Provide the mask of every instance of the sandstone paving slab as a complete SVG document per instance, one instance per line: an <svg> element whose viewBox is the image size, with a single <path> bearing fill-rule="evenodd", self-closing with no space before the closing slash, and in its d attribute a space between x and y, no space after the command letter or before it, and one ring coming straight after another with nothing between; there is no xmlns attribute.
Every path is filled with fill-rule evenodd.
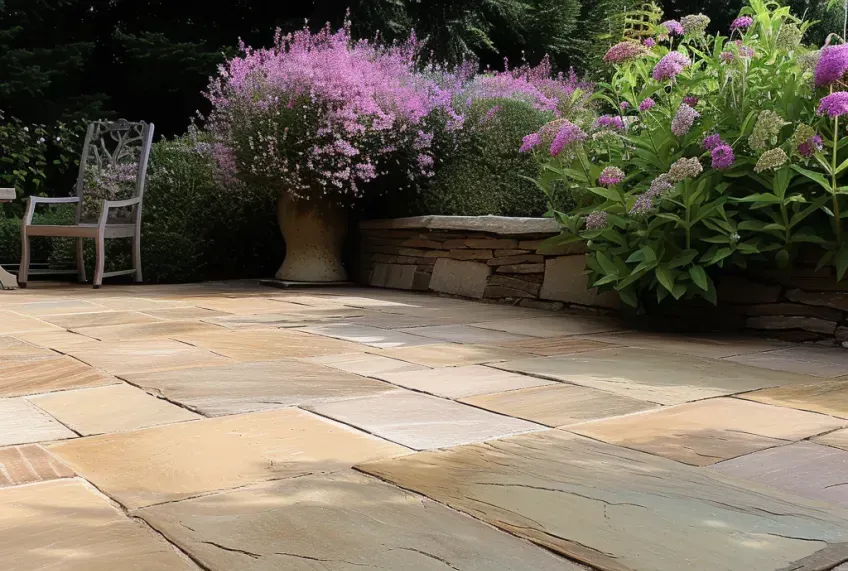
<svg viewBox="0 0 848 571"><path fill-rule="evenodd" d="M563 314L559 315L526 319L515 319L515 318L475 323L474 327L489 329L533 337L557 337L565 335L580 335L621 330L626 328L622 324L613 319L597 317Z"/></svg>
<svg viewBox="0 0 848 571"><path fill-rule="evenodd" d="M749 337L720 335L712 336L705 336L683 335L676 333L665 333L633 331L615 332L590 335L586 339L625 346L664 350L671 352L710 358L721 358L773 350L789 346L788 343L760 339Z"/></svg>
<svg viewBox="0 0 848 571"><path fill-rule="evenodd" d="M88 345L97 346L99 341L89 337L57 328L54 330L16 334L15 337L29 343L63 353L69 353L72 348L79 348L83 345Z"/></svg>
<svg viewBox="0 0 848 571"><path fill-rule="evenodd" d="M206 322L232 329L288 328L293 327L303 327L317 323L326 322L344 321L362 315L361 311L342 307L335 310L316 309L305 307L294 312L253 314L243 315L230 315L208 318Z"/></svg>
<svg viewBox="0 0 848 571"><path fill-rule="evenodd" d="M545 428L532 423L495 414L451 401L408 391L398 391L380 395L335 402L328 402L311 405L308 409L416 450L438 448L483 441Z"/></svg>
<svg viewBox="0 0 848 571"><path fill-rule="evenodd" d="M772 571L826 548L830 544L848 542L848 509L813 501L629 449L591 440L556 429L496 441L359 465L358 469L432 498L555 551L608 571L676 571L695 568L713 571Z"/></svg>
<svg viewBox="0 0 848 571"><path fill-rule="evenodd" d="M376 354L362 353L346 353L344 354L314 357L303 359L306 361L322 365L358 375L374 377L382 374L414 371L429 370L428 367Z"/></svg>
<svg viewBox="0 0 848 571"><path fill-rule="evenodd" d="M710 468L735 477L750 480L794 494L848 506L848 451L820 445L809 442L800 442L791 445L765 450L716 464Z"/></svg>
<svg viewBox="0 0 848 571"><path fill-rule="evenodd" d="M841 348L832 348L817 346L799 345L788 348L765 352L731 357L728 360L763 368L829 378L848 375L848 352Z"/></svg>
<svg viewBox="0 0 848 571"><path fill-rule="evenodd" d="M560 383L550 385L468 397L459 401L506 415L554 427L569 425L604 418L624 415L656 408L656 404L638 400L587 387Z"/></svg>
<svg viewBox="0 0 848 571"><path fill-rule="evenodd" d="M163 426L122 433L81 438L70 442L51 445L48 449L76 472L128 508L136 508L183 499L214 491L234 488L254 483L342 469L364 461L408 454L407 449L297 409L289 409L225 417Z"/></svg>
<svg viewBox="0 0 848 571"><path fill-rule="evenodd" d="M382 373L374 376L396 385L448 398L456 398L554 384L555 382L478 365L465 366L402 372Z"/></svg>
<svg viewBox="0 0 848 571"><path fill-rule="evenodd" d="M284 311L290 304L277 300L260 297L210 297L208 298L194 298L190 301L192 305L204 308L228 313L243 314L270 313L276 313Z"/></svg>
<svg viewBox="0 0 848 571"><path fill-rule="evenodd" d="M62 330L57 326L37 318L18 314L11 311L4 310L0 310L0 335L15 334L40 331Z"/></svg>
<svg viewBox="0 0 848 571"><path fill-rule="evenodd" d="M195 420L203 417L161 399L155 397L125 383L121 383L103 387L59 392L33 396L27 399L41 409L82 435L90 435L131 430L158 425Z"/></svg>
<svg viewBox="0 0 848 571"><path fill-rule="evenodd" d="M394 330L384 329L351 323L338 323L309 326L299 330L318 336L324 336L378 348L407 347L437 343L437 341L429 338Z"/></svg>
<svg viewBox="0 0 848 571"><path fill-rule="evenodd" d="M0 362L5 361L13 361L38 360L48 358L54 358L58 356L56 353L46 348L35 345L10 336L0 336Z"/></svg>
<svg viewBox="0 0 848 571"><path fill-rule="evenodd" d="M38 445L30 444L26 445L0 448L0 488L63 478L73 477L74 473L64 465Z"/></svg>
<svg viewBox="0 0 848 571"><path fill-rule="evenodd" d="M766 370L730 362L656 350L635 348L615 348L571 355L543 357L493 364L495 367L596 388L629 397L668 405L776 386L810 383L811 377L791 373Z"/></svg>
<svg viewBox="0 0 848 571"><path fill-rule="evenodd" d="M591 351L615 347L615 344L580 338L572 336L563 337L533 338L497 343L495 345L507 350L527 353L540 356L551 356Z"/></svg>
<svg viewBox="0 0 848 571"><path fill-rule="evenodd" d="M318 364L293 360L236 363L219 366L191 368L151 373L129 374L125 376L128 381L208 416L217 416L264 410L331 400L338 400L378 394L396 389L392 385Z"/></svg>
<svg viewBox="0 0 848 571"><path fill-rule="evenodd" d="M397 329L441 325L448 325L462 322L461 318L453 318L449 316L441 315L408 315L365 310L361 312L359 317L354 318L355 324L384 329Z"/></svg>
<svg viewBox="0 0 848 571"><path fill-rule="evenodd" d="M177 320L146 323L89 327L74 329L73 332L102 341L126 341L144 339L163 339L186 334L223 332L221 327L199 321Z"/></svg>
<svg viewBox="0 0 848 571"><path fill-rule="evenodd" d="M76 434L60 423L25 400L20 398L13 399L0 399L0 446L4 446L62 439L76 437Z"/></svg>
<svg viewBox="0 0 848 571"><path fill-rule="evenodd" d="M825 380L811 383L766 389L738 395L741 398L778 406L782 406L822 413L843 418L848 418L848 380Z"/></svg>
<svg viewBox="0 0 848 571"><path fill-rule="evenodd" d="M114 378L88 365L70 357L58 355L54 358L37 360L33 361L6 361L0 360L0 397L17 396L84 387L101 386L118 382Z"/></svg>
<svg viewBox="0 0 848 571"><path fill-rule="evenodd" d="M499 342L526 339L527 335L518 335L501 331L484 329L464 324L457 324L453 325L433 326L400 329L400 331L433 339L443 342L448 342L466 344L490 344Z"/></svg>
<svg viewBox="0 0 848 571"><path fill-rule="evenodd" d="M813 442L842 449L848 451L848 429L835 431L825 435L819 436L813 439Z"/></svg>
<svg viewBox="0 0 848 571"><path fill-rule="evenodd" d="M44 320L63 328L68 329L76 329L99 326L130 324L131 323L147 323L159 321L158 319L150 315L134 311L101 311L103 312L80 313L53 315L45 317Z"/></svg>
<svg viewBox="0 0 848 571"><path fill-rule="evenodd" d="M230 315L227 313L204 308L191 306L182 306L178 307L172 307L161 309L145 309L141 312L162 320L180 320L203 319Z"/></svg>
<svg viewBox="0 0 848 571"><path fill-rule="evenodd" d="M139 522L129 519L105 499L78 480L57 480L32 485L2 489L0 495L0 568L10 571L40 571L50 569L66 571L109 571L122 570L145 571L193 571L198 568L154 532Z"/></svg>
<svg viewBox="0 0 848 571"><path fill-rule="evenodd" d="M360 567L388 571L441 571L445 569L461 571L576 571L582 568L520 539L508 535L432 501L352 471L262 484L227 493L142 509L135 513L212 571L231 571L236 569L306 571L317 570L346 571Z"/></svg>
<svg viewBox="0 0 848 571"><path fill-rule="evenodd" d="M296 358L361 351L361 346L340 340L311 335L298 330L267 329L263 330L229 330L218 328L214 331L192 332L174 335L174 339L190 344L239 361L279 360L285 358Z"/></svg>
<svg viewBox="0 0 848 571"><path fill-rule="evenodd" d="M702 466L834 430L846 426L846 421L819 414L772 406L736 399L718 398L689 403L641 414L569 426L569 430L592 438L662 456L685 463Z"/></svg>
<svg viewBox="0 0 848 571"><path fill-rule="evenodd" d="M379 354L428 367L449 367L480 364L522 358L528 355L520 351L503 348L478 345L466 345L454 343L436 343L436 344L408 347L401 347L382 350Z"/></svg>
<svg viewBox="0 0 848 571"><path fill-rule="evenodd" d="M233 363L231 359L187 344L172 340L140 340L142 341L105 342L69 348L68 353L87 363L116 375L167 370L212 365Z"/></svg>
<svg viewBox="0 0 848 571"><path fill-rule="evenodd" d="M67 299L53 299L17 304L12 308L15 312L20 314L38 317L59 314L86 313L104 311L108 309L101 304L78 299L69 298Z"/></svg>
<svg viewBox="0 0 848 571"><path fill-rule="evenodd" d="M186 301L158 299L150 297L124 296L106 297L97 296L95 301L100 305L115 310L127 310L148 312L150 310L156 311L156 310L180 308L190 305Z"/></svg>

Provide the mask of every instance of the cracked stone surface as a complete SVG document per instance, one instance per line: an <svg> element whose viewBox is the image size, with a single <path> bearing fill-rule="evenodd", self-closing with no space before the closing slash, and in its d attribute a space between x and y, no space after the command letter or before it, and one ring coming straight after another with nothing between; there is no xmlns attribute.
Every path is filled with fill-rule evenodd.
<svg viewBox="0 0 848 571"><path fill-rule="evenodd" d="M97 388L65 391L33 396L27 399L41 409L82 435L90 435L131 430L164 424L196 420L203 417L168 402L157 398L125 383Z"/></svg>
<svg viewBox="0 0 848 571"><path fill-rule="evenodd" d="M129 432L96 436L50 445L47 449L79 474L129 509L183 499L209 492L233 488L253 483L341 469L368 460L407 454L407 449L350 429L297 409L280 410L169 425Z"/></svg>
<svg viewBox="0 0 848 571"><path fill-rule="evenodd" d="M829 543L848 542L848 509L811 501L759 486L749 487L742 481L633 450L598 442L555 429L496 441L360 465L358 469L427 496L543 546L607 571L675 571L691 568L694 556L700 569L715 571L773 571L828 547Z"/></svg>
<svg viewBox="0 0 848 571"><path fill-rule="evenodd" d="M848 352L843 349L804 345L760 353L756 353L731 357L728 360L770 369L828 378L848 375Z"/></svg>
<svg viewBox="0 0 848 571"><path fill-rule="evenodd" d="M817 437L812 441L822 444L842 449L848 451L848 429L844 429L842 430L838 430L822 436Z"/></svg>
<svg viewBox="0 0 848 571"><path fill-rule="evenodd" d="M555 382L528 376L508 372L479 365L466 366L406 372L382 373L376 376L391 383L419 391L450 398L457 398L553 384Z"/></svg>
<svg viewBox="0 0 848 571"><path fill-rule="evenodd" d="M0 488L63 478L74 477L73 472L39 446L30 444L28 445L0 448Z"/></svg>
<svg viewBox="0 0 848 571"><path fill-rule="evenodd" d="M478 323L474 324L475 327L534 337L556 337L566 335L576 335L615 331L625 329L622 325L614 320L605 318L570 315L565 320L560 316L539 317L530 319L510 319Z"/></svg>
<svg viewBox="0 0 848 571"><path fill-rule="evenodd" d="M616 348L565 356L543 357L494 364L497 368L547 377L566 382L592 387L637 399L669 405L774 386L809 383L812 379L806 376L751 367L727 361L722 361L656 350L629 348Z"/></svg>
<svg viewBox="0 0 848 571"><path fill-rule="evenodd" d="M316 364L291 360L281 360L184 369L150 373L131 374L124 376L128 381L209 416L217 416L281 408L287 406L306 404L330 400L338 400L377 394L396 389L391 385Z"/></svg>
<svg viewBox="0 0 848 571"><path fill-rule="evenodd" d="M118 569L138 571L196 571L196 567L181 555L168 543L144 525L130 519L78 480L56 480L27 486L0 489L0 568L17 571L39 571L49 569L68 571L114 571Z"/></svg>
<svg viewBox="0 0 848 571"><path fill-rule="evenodd" d="M739 395L742 398L764 403L823 413L848 419L848 380L832 380L805 384L767 389Z"/></svg>
<svg viewBox="0 0 848 571"><path fill-rule="evenodd" d="M68 353L82 361L116 375L125 375L134 373L159 371L219 364L232 363L232 360L209 351L171 340L144 340L131 342L101 342L94 344L86 344L70 348Z"/></svg>
<svg viewBox="0 0 848 571"><path fill-rule="evenodd" d="M702 466L834 430L846 425L846 421L823 415L766 405L730 398L720 398L701 401L630 416L570 426L568 430L603 441L655 454L689 464Z"/></svg>
<svg viewBox="0 0 848 571"><path fill-rule="evenodd" d="M100 386L118 382L114 378L104 374L96 369L72 358L53 354L56 358L31 361L6 361L0 360L0 397L17 396L73 388Z"/></svg>
<svg viewBox="0 0 848 571"><path fill-rule="evenodd" d="M379 354L429 367L449 367L487 363L525 357L525 353L501 348L472 345L464 345L453 343L437 343L437 344L408 347L391 348L382 350Z"/></svg>
<svg viewBox="0 0 848 571"><path fill-rule="evenodd" d="M510 416L554 427L574 424L592 420L629 414L656 408L656 404L629 398L587 387L560 383L551 385L469 397L461 399L462 402Z"/></svg>
<svg viewBox="0 0 848 571"><path fill-rule="evenodd" d="M232 492L138 510L138 515L213 571L231 571L235 569L303 571L317 570L348 571L360 567L388 571L408 570L413 571L577 571L580 567L429 500L357 473L343 472L336 474L263 484Z"/></svg>
<svg viewBox="0 0 848 571"><path fill-rule="evenodd" d="M62 439L76 437L76 434L48 415L27 401L21 398L0 399L0 446L4 446Z"/></svg>
<svg viewBox="0 0 848 571"><path fill-rule="evenodd" d="M451 401L408 391L399 391L376 396L314 405L307 407L320 414L359 428L394 442L419 450L446 447L503 437L508 435L544 429L538 425L520 420L501 416Z"/></svg>
<svg viewBox="0 0 848 571"><path fill-rule="evenodd" d="M711 469L736 477L751 480L777 489L807 497L848 506L848 451L841 450L808 442L801 442L789 445L762 451L716 464Z"/></svg>

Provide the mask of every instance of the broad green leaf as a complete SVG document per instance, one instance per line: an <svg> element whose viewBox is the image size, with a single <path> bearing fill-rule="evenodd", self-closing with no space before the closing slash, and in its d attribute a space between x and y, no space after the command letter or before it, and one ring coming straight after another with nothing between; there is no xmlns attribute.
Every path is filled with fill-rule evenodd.
<svg viewBox="0 0 848 571"><path fill-rule="evenodd" d="M620 300L631 307L638 307L638 299L635 293L632 288L628 288L618 291Z"/></svg>
<svg viewBox="0 0 848 571"><path fill-rule="evenodd" d="M792 168L809 179L817 183L824 188L830 192L834 191L833 190L831 184L822 174L803 168L793 163Z"/></svg>
<svg viewBox="0 0 848 571"><path fill-rule="evenodd" d="M655 270L655 274L660 284L670 292L674 289L674 277L672 273L669 269L662 266L658 266Z"/></svg>
<svg viewBox="0 0 848 571"><path fill-rule="evenodd" d="M687 289L686 285L682 283L676 283L671 293L674 298L679 300L682 296L686 293Z"/></svg>
<svg viewBox="0 0 848 571"><path fill-rule="evenodd" d="M601 268L605 274L611 274L618 275L618 271L616 266L614 262L607 257L603 252L597 251L595 256Z"/></svg>
<svg viewBox="0 0 848 571"><path fill-rule="evenodd" d="M689 273L690 277L695 284L700 288L705 291L708 289L708 285L707 276L705 270L700 266L696 265L689 268Z"/></svg>
<svg viewBox="0 0 848 571"><path fill-rule="evenodd" d="M835 264L837 272L837 280L840 281L842 280L845 274L848 269L848 244L843 244L839 251L837 253L835 257Z"/></svg>
<svg viewBox="0 0 848 571"><path fill-rule="evenodd" d="M694 249L689 249L682 252L678 254L668 262L668 267L673 269L682 266L688 265L694 260L698 253L698 251Z"/></svg>

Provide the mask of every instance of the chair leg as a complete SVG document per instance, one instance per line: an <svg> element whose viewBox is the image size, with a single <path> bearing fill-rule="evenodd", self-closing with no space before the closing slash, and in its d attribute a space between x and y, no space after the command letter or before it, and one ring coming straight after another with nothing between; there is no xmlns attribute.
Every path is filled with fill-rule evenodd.
<svg viewBox="0 0 848 571"><path fill-rule="evenodd" d="M102 284L105 262L105 237L101 234L96 237L96 251L95 270L93 282L93 288L98 289Z"/></svg>
<svg viewBox="0 0 848 571"><path fill-rule="evenodd" d="M86 273L84 255L84 238L76 238L76 260L78 276L78 282L83 283L87 281L86 277Z"/></svg>
<svg viewBox="0 0 848 571"><path fill-rule="evenodd" d="M30 264L30 239L24 230L21 236L21 249L22 247L20 265L18 275L18 283L20 288L24 288L27 286L29 266Z"/></svg>
<svg viewBox="0 0 848 571"><path fill-rule="evenodd" d="M133 268L135 271L135 283L142 283L143 279L142 271L141 258L140 233L136 232L132 239L132 258Z"/></svg>

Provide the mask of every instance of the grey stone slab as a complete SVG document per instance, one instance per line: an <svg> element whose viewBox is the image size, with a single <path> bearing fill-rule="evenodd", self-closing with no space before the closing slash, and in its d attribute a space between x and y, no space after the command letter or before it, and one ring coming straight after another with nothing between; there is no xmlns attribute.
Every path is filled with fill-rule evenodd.
<svg viewBox="0 0 848 571"><path fill-rule="evenodd" d="M554 384L553 382L478 365L465 366L402 372L380 373L377 377L397 385L449 398L456 398Z"/></svg>
<svg viewBox="0 0 848 571"><path fill-rule="evenodd" d="M437 343L438 341L425 337L396 330L384 329L351 323L340 323L336 324L316 325L298 329L307 333L358 343L377 348L385 348L404 347Z"/></svg>
<svg viewBox="0 0 848 571"><path fill-rule="evenodd" d="M809 442L801 442L793 444L761 451L713 465L711 469L736 477L751 480L788 492L807 497L848 506L848 451L819 445Z"/></svg>
<svg viewBox="0 0 848 571"><path fill-rule="evenodd" d="M729 360L754 366L781 371L786 371L829 378L848 375L848 352L840 348L831 348L816 346L802 345L767 352L730 357Z"/></svg>
<svg viewBox="0 0 848 571"><path fill-rule="evenodd" d="M577 571L580 567L429 500L360 474L346 471L336 474L263 484L232 492L139 510L136 514L189 553L211 571L230 571L249 568L256 571L349 571L360 567L388 571L443 571Z"/></svg>
<svg viewBox="0 0 848 571"><path fill-rule="evenodd" d="M585 270L586 260L586 255L573 255L546 259L544 279L539 296L540 298L584 305L617 308L619 304L618 296L613 292L598 293L597 288L590 288Z"/></svg>
<svg viewBox="0 0 848 571"><path fill-rule="evenodd" d="M408 391L398 391L375 396L330 403L321 403L309 406L308 409L411 448L419 450L453 446L489 440L515 434L543 429L540 425L498 415L451 401Z"/></svg>
<svg viewBox="0 0 848 571"><path fill-rule="evenodd" d="M563 314L553 316L524 319L512 319L475 323L474 327L501 331L533 337L556 337L568 335L589 334L624 330L625 326L612 319Z"/></svg>
<svg viewBox="0 0 848 571"><path fill-rule="evenodd" d="M480 328L469 325L456 324L454 325L434 326L410 328L399 330L412 334L437 340L433 342L445 341L466 344L489 344L526 339L529 337L500 331Z"/></svg>
<svg viewBox="0 0 848 571"><path fill-rule="evenodd" d="M509 236L515 236L545 234L555 235L560 233L560 228L553 218L512 217L492 216L450 216L430 215L424 216L362 221L359 227L364 230L424 229L446 231L479 232Z"/></svg>
<svg viewBox="0 0 848 571"><path fill-rule="evenodd" d="M437 292L479 299L483 297L486 288L488 276L492 273L492 268L485 263L469 261L461 261L444 258L439 258L435 264L429 285L430 289Z"/></svg>
<svg viewBox="0 0 848 571"><path fill-rule="evenodd" d="M216 416L273 409L322 401L343 399L376 394L395 389L391 385L317 364L293 360L256 362L217 366L192 368L151 373L129 374L125 376L128 381L207 415Z"/></svg>
<svg viewBox="0 0 848 571"><path fill-rule="evenodd" d="M603 570L674 571L700 569L715 571L773 571L836 543L848 542L848 511L840 506L823 504L661 458L569 434L558 429L485 443L358 465L359 469L424 495L563 554Z"/></svg>
<svg viewBox="0 0 848 571"><path fill-rule="evenodd" d="M591 387L642 400L668 405L776 386L809 383L810 377L790 373L764 370L723 360L716 360L656 350L631 348L616 348L569 355L536 358L491 364L496 367Z"/></svg>
<svg viewBox="0 0 848 571"><path fill-rule="evenodd" d="M305 361L322 365L358 375L373 377L389 373L401 373L413 371L429 370L429 367L403 361L380 355L365 353L348 353L346 354L322 356L303 359Z"/></svg>

